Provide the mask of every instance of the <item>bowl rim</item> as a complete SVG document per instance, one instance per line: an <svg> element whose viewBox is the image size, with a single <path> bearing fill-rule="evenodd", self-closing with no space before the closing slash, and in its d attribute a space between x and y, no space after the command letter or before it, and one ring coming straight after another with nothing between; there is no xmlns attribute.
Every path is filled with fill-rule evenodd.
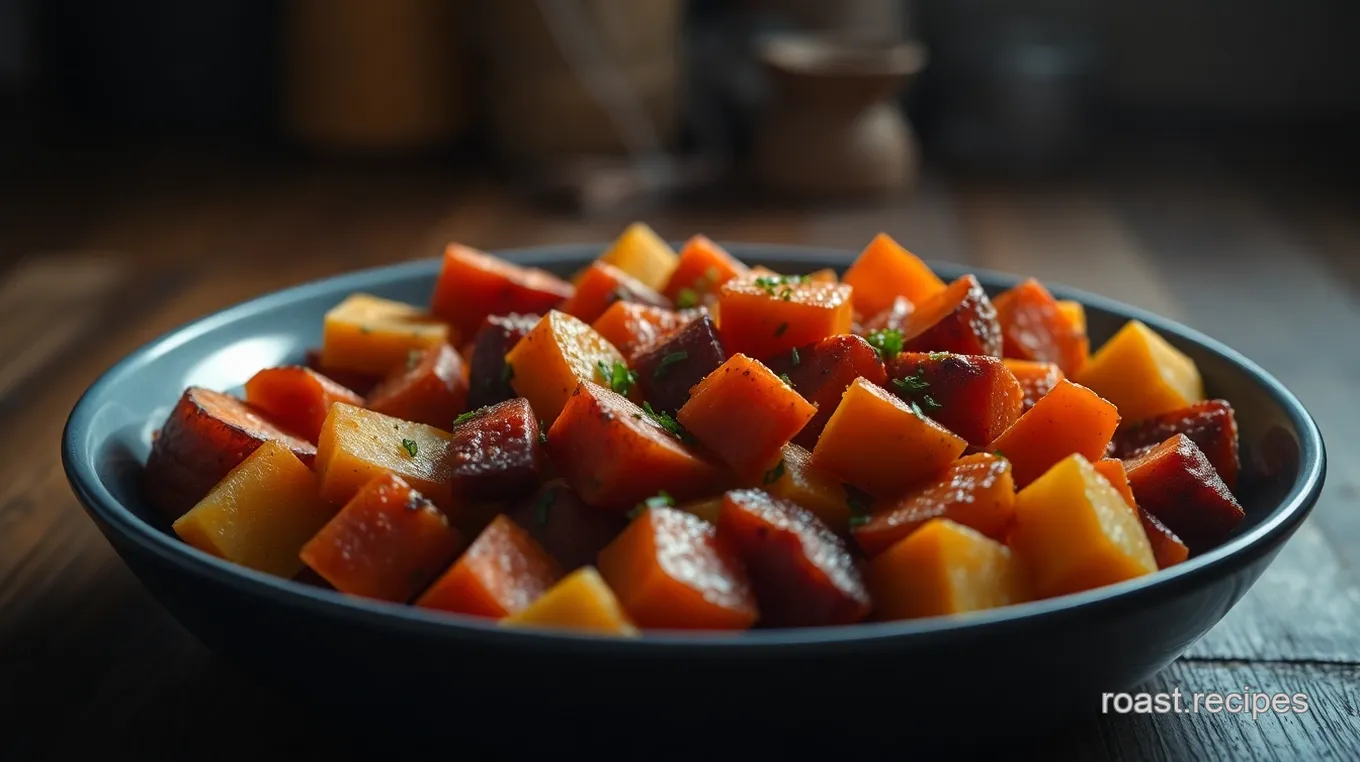
<svg viewBox="0 0 1360 762"><path fill-rule="evenodd" d="M1205 554L1156 573L1088 591L967 614L827 627L753 630L737 634L655 630L640 638L625 638L566 630L506 628L493 621L351 596L251 570L204 553L140 519L105 487L85 452L94 415L107 387L162 355L226 324L324 292L348 293L438 273L440 258L428 258L355 270L260 295L173 328L129 353L99 376L76 402L63 429L61 457L65 474L79 502L101 527L184 573L207 577L247 595L264 595L332 619L358 618L373 626L399 628L433 637L477 639L494 635L500 647L555 648L589 652L600 648L621 656L653 657L676 652L745 656L811 648L861 648L918 637L973 637L1001 629L1056 624L1064 618L1103 615L1121 608L1134 608L1184 593L1245 568L1286 540L1312 511L1324 483L1327 456L1319 428L1304 406L1283 384L1245 356L1197 330L1137 307L1086 291L1045 282L1054 295L1138 320L1155 330L1193 343L1246 371L1283 410L1299 434L1299 473L1289 491L1261 523ZM776 261L813 268L848 265L853 251L823 247L721 241L720 245L743 260ZM544 267L588 262L608 245L588 243L500 249L490 253L522 264ZM933 271L953 277L971 272L985 283L1014 284L1025 276L928 259Z"/></svg>

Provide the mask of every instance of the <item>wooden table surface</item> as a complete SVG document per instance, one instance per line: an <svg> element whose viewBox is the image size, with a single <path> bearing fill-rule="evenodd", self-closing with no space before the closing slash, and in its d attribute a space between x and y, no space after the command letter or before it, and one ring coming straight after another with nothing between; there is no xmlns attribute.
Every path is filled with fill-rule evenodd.
<svg viewBox="0 0 1360 762"><path fill-rule="evenodd" d="M88 383L128 351L178 324L262 292L362 266L433 256L452 238L486 248L611 239L626 220L585 221L534 209L492 182L460 180L450 168L400 169L218 159L170 152L33 169L0 181L0 427L0 720L2 742L22 758L59 758L91 746L116 758L229 758L350 759L362 754L342 730L216 659L151 599L79 508L60 471L58 442L66 414ZM881 206L805 210L714 204L651 211L645 217L667 238L702 232L716 239L822 244L856 249L882 229L925 257L1023 273L1109 295L1178 319L1242 350L1293 389L1320 421L1333 467L1316 511L1250 593L1218 627L1145 687L1151 691L1303 691L1312 699L1305 715L1098 715L1064 733L1018 745L1016 754L1047 759L1357 759L1360 747L1360 481L1350 466L1360 460L1360 416L1354 404L1359 376L1360 203L1341 172L1308 169L1290 153L1226 153L1194 144L1127 151L1079 180L1022 184L928 175L912 199Z"/></svg>

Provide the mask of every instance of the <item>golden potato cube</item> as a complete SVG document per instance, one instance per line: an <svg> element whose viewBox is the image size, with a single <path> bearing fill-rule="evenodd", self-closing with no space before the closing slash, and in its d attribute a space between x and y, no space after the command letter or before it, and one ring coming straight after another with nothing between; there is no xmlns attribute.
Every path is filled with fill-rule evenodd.
<svg viewBox="0 0 1360 762"><path fill-rule="evenodd" d="M628 226L605 253L600 257L601 261L617 267L658 292L663 291L672 273L678 265L679 258L672 248L645 223L635 222Z"/></svg>
<svg viewBox="0 0 1360 762"><path fill-rule="evenodd" d="M1172 346L1162 337L1139 321L1130 320L1093 355L1080 371L1076 380L1116 405L1123 420L1133 422L1188 406L1205 398L1199 370L1192 359Z"/></svg>
<svg viewBox="0 0 1360 762"><path fill-rule="evenodd" d="M929 521L868 563L865 578L875 606L875 616L880 619L902 619L963 613L1019 603L1028 598L1025 569L1009 548L972 529L947 519L937 518Z"/></svg>
<svg viewBox="0 0 1360 762"><path fill-rule="evenodd" d="M405 363L413 350L419 351L444 342L456 342L457 336L451 336L450 328L421 309L404 303L359 293L350 296L325 315L320 363L327 368L342 370L378 377Z"/></svg>
<svg viewBox="0 0 1360 762"><path fill-rule="evenodd" d="M447 432L427 425L406 421L344 403L336 403L331 406L318 441L315 469L321 479L320 493L322 498L338 505L346 504L375 476L389 471L401 477L452 518L457 518L451 487L451 466L446 456L452 436Z"/></svg>
<svg viewBox="0 0 1360 762"><path fill-rule="evenodd" d="M525 609L500 621L504 626L579 630L597 633L633 636L638 634L637 628L631 623L615 595L594 566L585 566L570 574L545 592Z"/></svg>
<svg viewBox="0 0 1360 762"><path fill-rule="evenodd" d="M537 417L548 427L557 419L574 390L582 381L593 381L609 389L610 381L600 372L600 365L612 369L615 363L623 363L624 359L620 352L589 325L570 315L554 310L547 313L532 330L517 343L505 358L511 375L510 383L515 392L528 400ZM632 388L631 393L636 397L638 390Z"/></svg>

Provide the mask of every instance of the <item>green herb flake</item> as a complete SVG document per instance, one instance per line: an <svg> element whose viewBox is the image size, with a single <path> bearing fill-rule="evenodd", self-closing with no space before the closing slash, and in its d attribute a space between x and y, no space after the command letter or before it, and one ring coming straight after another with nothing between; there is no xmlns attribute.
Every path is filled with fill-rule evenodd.
<svg viewBox="0 0 1360 762"><path fill-rule="evenodd" d="M711 283L716 283L721 278L721 274L719 270L716 266L708 266L704 272L704 277Z"/></svg>
<svg viewBox="0 0 1360 762"><path fill-rule="evenodd" d="M849 522L852 527L861 526L867 523L870 519L868 499L859 490L848 484L842 484L847 496L847 505L851 514Z"/></svg>
<svg viewBox="0 0 1360 762"><path fill-rule="evenodd" d="M650 402L644 402L643 407L647 415L656 423L664 429L682 441L692 443L694 439L672 416L665 412L659 412L653 409Z"/></svg>
<svg viewBox="0 0 1360 762"><path fill-rule="evenodd" d="M849 520L849 525L852 527L857 527L862 526L868 523L870 519L870 517L866 515L852 515Z"/></svg>
<svg viewBox="0 0 1360 762"><path fill-rule="evenodd" d="M993 454L998 457L1004 459L1008 459L1002 451L998 449L993 451Z"/></svg>
<svg viewBox="0 0 1360 762"><path fill-rule="evenodd" d="M941 352L937 351L928 353L928 358L933 361L937 361L945 359L950 356L950 352Z"/></svg>
<svg viewBox="0 0 1360 762"><path fill-rule="evenodd" d="M792 295L792 290L786 286L779 294L779 298L783 301L791 301Z"/></svg>
<svg viewBox="0 0 1360 762"><path fill-rule="evenodd" d="M926 410L938 410L944 407L928 394L923 394L921 400Z"/></svg>
<svg viewBox="0 0 1360 762"><path fill-rule="evenodd" d="M672 496L668 494L665 490L659 490L657 494L636 505L628 515L629 519L634 519L648 509L664 507L674 507L676 503Z"/></svg>
<svg viewBox="0 0 1360 762"><path fill-rule="evenodd" d="M787 330L789 328L789 324L786 322L782 322L776 329L774 333L774 337L779 337L783 335Z"/></svg>
<svg viewBox="0 0 1360 762"><path fill-rule="evenodd" d="M533 509L534 520L540 525L546 525L548 522L548 512L556 497L556 488L546 489L536 502Z"/></svg>
<svg viewBox="0 0 1360 762"><path fill-rule="evenodd" d="M791 351L791 359L792 365L796 367L796 366L800 365L801 359L797 348L793 348Z"/></svg>
<svg viewBox="0 0 1360 762"><path fill-rule="evenodd" d="M904 338L902 332L896 329L880 329L870 332L866 338L868 342L878 353L882 359L892 359L902 352L904 344Z"/></svg>
<svg viewBox="0 0 1360 762"><path fill-rule="evenodd" d="M368 335L372 333L371 327L367 325L361 325L359 330L362 335Z"/></svg>
<svg viewBox="0 0 1360 762"><path fill-rule="evenodd" d="M406 363L405 367L408 372L415 370L418 365L419 365L422 355L421 351L417 349L410 349L407 354Z"/></svg>
<svg viewBox="0 0 1360 762"><path fill-rule="evenodd" d="M478 415L485 407L464 412L455 418L452 425L455 427Z"/></svg>
<svg viewBox="0 0 1360 762"><path fill-rule="evenodd" d="M781 373L778 377L787 385L791 387L793 386L792 382L789 376L786 374Z"/></svg>
<svg viewBox="0 0 1360 762"><path fill-rule="evenodd" d="M637 381L636 374L623 363L618 361L614 361L612 367L608 366L602 361L597 361L597 367L604 382L615 392L625 396L630 393L633 386Z"/></svg>
<svg viewBox="0 0 1360 762"><path fill-rule="evenodd" d="M514 377L514 371L513 367L510 363L506 362L503 367L501 378L502 383L509 384Z"/></svg>
<svg viewBox="0 0 1360 762"><path fill-rule="evenodd" d="M779 462L770 470L765 472L763 476L763 485L772 485L785 475L786 467L785 460L781 458Z"/></svg>
<svg viewBox="0 0 1360 762"><path fill-rule="evenodd" d="M538 419L538 423L540 431L538 437L540 444L547 444L548 440L548 429L545 423L542 419Z"/></svg>
<svg viewBox="0 0 1360 762"><path fill-rule="evenodd" d="M654 371L654 377L658 379L662 378L668 371L671 366L684 361L689 358L687 351L678 351L666 354L659 363Z"/></svg>
<svg viewBox="0 0 1360 762"><path fill-rule="evenodd" d="M697 290L690 288L683 288L678 292L675 304L677 308L684 309L691 308L697 306L699 302L699 296Z"/></svg>
<svg viewBox="0 0 1360 762"><path fill-rule="evenodd" d="M924 374L922 370L918 368L917 372L909 376L893 380L893 384L901 390L905 392L912 393L922 391L930 386L929 382L924 379Z"/></svg>
<svg viewBox="0 0 1360 762"><path fill-rule="evenodd" d="M417 457L419 449L418 441L403 438L401 444L410 457Z"/></svg>

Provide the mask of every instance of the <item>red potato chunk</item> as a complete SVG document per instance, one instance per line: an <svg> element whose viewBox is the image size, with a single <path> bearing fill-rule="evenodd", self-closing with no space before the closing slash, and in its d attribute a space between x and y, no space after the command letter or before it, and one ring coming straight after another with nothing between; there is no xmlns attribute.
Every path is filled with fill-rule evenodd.
<svg viewBox="0 0 1360 762"><path fill-rule="evenodd" d="M505 355L540 322L542 316L535 314L516 314L488 317L477 331L469 361L469 388L467 405L470 410L492 405L516 397L506 370Z"/></svg>
<svg viewBox="0 0 1360 762"><path fill-rule="evenodd" d="M1245 517L1245 513L1203 452L1185 434L1177 434L1159 445L1124 462L1130 485L1139 505L1182 539L1192 553L1200 553L1221 544Z"/></svg>
<svg viewBox="0 0 1360 762"><path fill-rule="evenodd" d="M1232 406L1226 400L1214 399L1197 403L1184 408L1125 425L1116 434L1114 440L1114 456L1121 458L1130 458L1165 441L1177 434L1184 434L1203 452L1230 490L1235 489L1240 466L1238 449L1239 443L1238 428Z"/></svg>
<svg viewBox="0 0 1360 762"><path fill-rule="evenodd" d="M541 441L539 424L529 403L523 398L515 398L471 413L455 424L449 432L451 437L444 456L455 493L473 502L509 500L520 498L534 490L544 469L546 459Z"/></svg>
<svg viewBox="0 0 1360 762"><path fill-rule="evenodd" d="M960 354L1002 357L1002 335L996 309L974 276L965 274L942 291L916 307L907 320L907 329L904 333L905 350L918 352L945 351Z"/></svg>
<svg viewBox="0 0 1360 762"><path fill-rule="evenodd" d="M624 517L589 506L577 496L564 479L554 479L544 484L534 495L519 502L508 514L511 519L531 535L567 572L593 564L599 552L619 534L628 523Z"/></svg>
<svg viewBox="0 0 1360 762"><path fill-rule="evenodd" d="M816 406L818 411L793 439L794 443L808 449L813 448L846 390L855 379L861 377L878 386L884 386L887 382L884 366L875 349L863 338L848 333L824 339L815 343L777 355L768 364L773 372L787 377L791 385L802 397Z"/></svg>
<svg viewBox="0 0 1360 762"><path fill-rule="evenodd" d="M990 356L903 352L888 362L889 389L908 402L916 402L924 413L975 447L983 447L997 438L1020 417L1023 400L1023 391L1014 376L1000 360Z"/></svg>
<svg viewBox="0 0 1360 762"><path fill-rule="evenodd" d="M689 399L691 389L728 359L713 322L707 314L691 321L674 336L637 356L633 363L644 398L657 410L673 413L679 410Z"/></svg>
<svg viewBox="0 0 1360 762"><path fill-rule="evenodd" d="M448 343L431 346L423 351L412 351L406 364L395 369L368 396L366 406L371 410L404 420L445 428L467 408L468 384L462 358Z"/></svg>

